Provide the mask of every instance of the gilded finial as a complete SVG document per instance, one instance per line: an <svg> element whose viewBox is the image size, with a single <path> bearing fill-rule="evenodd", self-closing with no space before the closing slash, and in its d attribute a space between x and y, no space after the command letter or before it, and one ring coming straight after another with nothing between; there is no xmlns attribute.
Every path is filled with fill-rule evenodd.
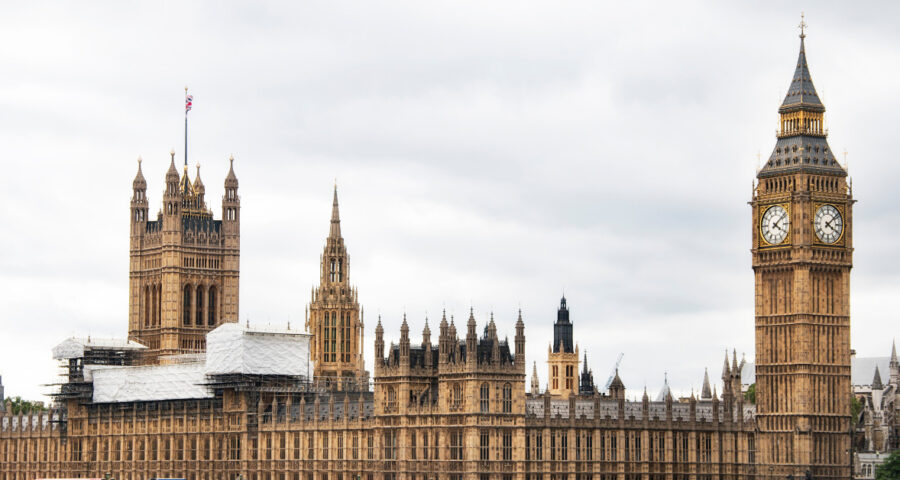
<svg viewBox="0 0 900 480"><path fill-rule="evenodd" d="M137 161L139 165L140 166L142 162L142 157L139 155L137 159Z"/></svg>
<svg viewBox="0 0 900 480"><path fill-rule="evenodd" d="M184 88L184 89L187 94L188 88L187 84Z"/></svg>
<svg viewBox="0 0 900 480"><path fill-rule="evenodd" d="M234 160L234 157L232 153L229 157L229 160L232 164Z"/></svg>
<svg viewBox="0 0 900 480"><path fill-rule="evenodd" d="M175 154L175 151L173 147L171 150L170 148L170 153L169 151L171 157L174 158Z"/></svg>
<svg viewBox="0 0 900 480"><path fill-rule="evenodd" d="M801 12L801 21L798 27L801 31L800 38L805 38L805 27L806 29L807 25L805 22L805 17L804 12Z"/></svg>

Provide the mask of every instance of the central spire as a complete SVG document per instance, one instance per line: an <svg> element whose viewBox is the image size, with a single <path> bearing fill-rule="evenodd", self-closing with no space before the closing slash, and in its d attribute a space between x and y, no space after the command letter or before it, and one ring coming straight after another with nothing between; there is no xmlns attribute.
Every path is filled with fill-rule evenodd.
<svg viewBox="0 0 900 480"><path fill-rule="evenodd" d="M807 62L805 50L805 33L801 33L800 37L801 41L800 45L800 49L794 74L786 96L779 110L780 113L802 107L816 111L824 111L824 106L819 98L813 83Z"/></svg>
<svg viewBox="0 0 900 480"><path fill-rule="evenodd" d="M333 205L329 237L334 238L340 238L341 236L340 224L339 209L337 190L337 186L335 181L333 200Z"/></svg>

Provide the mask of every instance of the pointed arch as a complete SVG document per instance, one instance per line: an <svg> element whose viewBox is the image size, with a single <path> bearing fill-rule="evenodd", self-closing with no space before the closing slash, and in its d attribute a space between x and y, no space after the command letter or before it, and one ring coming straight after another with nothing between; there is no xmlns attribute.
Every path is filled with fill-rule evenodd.
<svg viewBox="0 0 900 480"><path fill-rule="evenodd" d="M151 314L152 309L151 306L152 299L151 296L151 290L149 285L146 285L143 290L143 322L143 326L146 328L150 326Z"/></svg>
<svg viewBox="0 0 900 480"><path fill-rule="evenodd" d="M336 260L333 258L331 258L330 263L330 270L329 281L334 282L336 278Z"/></svg>
<svg viewBox="0 0 900 480"><path fill-rule="evenodd" d="M502 413L512 413L512 389L511 384L508 382L503 385L502 394Z"/></svg>
<svg viewBox="0 0 900 480"><path fill-rule="evenodd" d="M210 327L217 324L217 289L215 285L209 287L207 295L208 299L207 319L207 323Z"/></svg>
<svg viewBox="0 0 900 480"><path fill-rule="evenodd" d="M194 309L195 325L200 326L204 325L204 315L205 309L204 296L204 285L200 284L196 286L195 294Z"/></svg>
<svg viewBox="0 0 900 480"><path fill-rule="evenodd" d="M192 292L192 286L189 284L185 284L183 290L182 317L183 325L188 326L191 324L191 314Z"/></svg>
<svg viewBox="0 0 900 480"><path fill-rule="evenodd" d="M489 413L490 409L490 386L487 382L483 382L480 387L480 413Z"/></svg>

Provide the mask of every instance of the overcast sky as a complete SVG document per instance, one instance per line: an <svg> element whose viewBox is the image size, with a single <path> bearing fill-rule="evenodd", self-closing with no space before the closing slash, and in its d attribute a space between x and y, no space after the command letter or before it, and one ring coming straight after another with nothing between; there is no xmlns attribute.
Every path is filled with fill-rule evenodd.
<svg viewBox="0 0 900 480"><path fill-rule="evenodd" d="M137 156L142 156L152 217L159 206L171 147L183 156L183 87L188 84L195 99L190 118L190 164L200 163L210 205L221 219L222 183L233 153L242 201L240 318L255 323L301 323L328 229L332 185L338 178L343 232L351 257L351 275L365 310L367 367L371 369L376 316L382 315L388 342L397 340L404 311L416 341L428 315L434 330L443 307L461 322L473 305L480 327L493 310L500 334L512 337L518 307L526 324L528 374L535 360L545 384L547 348L560 295L568 297L576 338L599 384L604 384L619 352L625 353L620 372L630 396L660 390L665 372L678 393L700 388L705 366L717 380L725 348L753 355L753 275L750 267L751 189L759 154L768 158L775 141L777 110L792 77L799 45L800 11L806 9L808 60L815 84L826 106L831 148L847 152L855 195L852 291L852 345L860 356L887 356L900 312L897 114L900 67L898 4L775 2L665 2L637 7L628 2L333 2L235 3L215 2L4 3L0 11L0 371L7 394L39 398L58 377L49 349L69 335L126 336L127 330L129 203Z"/></svg>

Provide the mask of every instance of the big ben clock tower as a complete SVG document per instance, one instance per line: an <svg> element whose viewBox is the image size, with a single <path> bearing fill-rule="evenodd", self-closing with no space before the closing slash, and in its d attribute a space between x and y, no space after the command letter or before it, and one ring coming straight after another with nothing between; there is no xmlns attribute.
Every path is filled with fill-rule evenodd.
<svg viewBox="0 0 900 480"><path fill-rule="evenodd" d="M791 86L779 110L780 125L774 150L759 174L752 202L752 251L755 280L755 304L758 464L774 466L757 473L783 478L788 475L803 476L808 469L814 478L850 478L850 421L850 272L852 265L852 193L848 187L847 174L829 147L823 123L824 108L811 80L805 53L805 24L801 23L800 50Z"/></svg>

